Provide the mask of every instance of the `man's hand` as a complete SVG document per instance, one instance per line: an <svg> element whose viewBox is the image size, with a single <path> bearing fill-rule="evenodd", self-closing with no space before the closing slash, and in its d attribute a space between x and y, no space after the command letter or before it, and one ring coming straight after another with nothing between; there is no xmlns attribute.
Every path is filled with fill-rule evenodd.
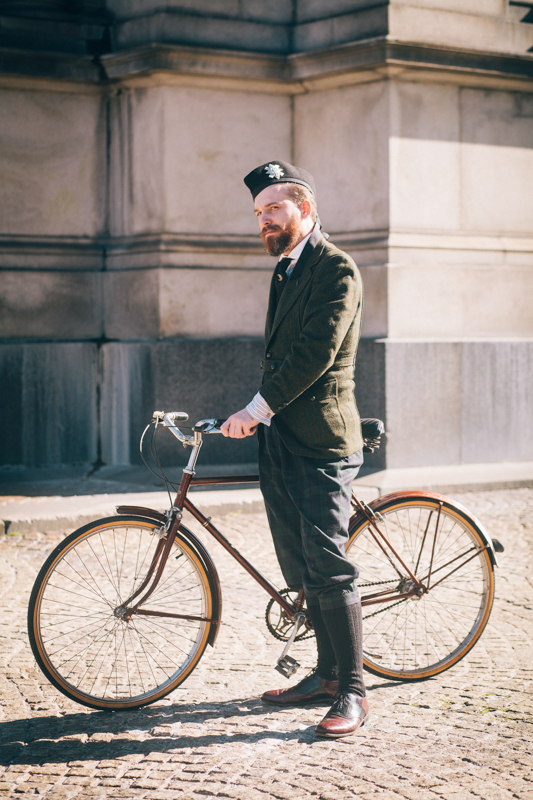
<svg viewBox="0 0 533 800"><path fill-rule="evenodd" d="M253 418L246 409L242 409L229 417L220 428L221 432L225 437L236 438L242 438L253 435L256 431L259 422Z"/></svg>

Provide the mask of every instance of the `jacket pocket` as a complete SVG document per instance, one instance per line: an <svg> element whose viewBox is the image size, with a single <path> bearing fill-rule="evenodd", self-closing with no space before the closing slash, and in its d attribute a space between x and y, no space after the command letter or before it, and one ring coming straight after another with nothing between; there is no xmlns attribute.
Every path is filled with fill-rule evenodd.
<svg viewBox="0 0 533 800"><path fill-rule="evenodd" d="M346 433L346 425L339 408L338 395L338 383L336 377L331 377L324 381L317 382L303 393L300 397L299 409L304 418L304 424L308 426L314 446L321 446L332 447L334 443L344 438Z"/></svg>

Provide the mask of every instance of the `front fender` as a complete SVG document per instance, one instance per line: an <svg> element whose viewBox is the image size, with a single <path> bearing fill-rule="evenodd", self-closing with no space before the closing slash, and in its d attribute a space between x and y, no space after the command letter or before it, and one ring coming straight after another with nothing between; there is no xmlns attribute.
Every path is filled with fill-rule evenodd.
<svg viewBox="0 0 533 800"><path fill-rule="evenodd" d="M216 567L206 547L196 535L181 523L177 532L184 537L201 562L207 574L213 600L213 610L208 639L208 644L214 645L220 628L222 611L222 595L220 581ZM135 515L141 520L164 524L168 521L165 515L155 510L143 507L129 506L117 506L117 515Z"/></svg>

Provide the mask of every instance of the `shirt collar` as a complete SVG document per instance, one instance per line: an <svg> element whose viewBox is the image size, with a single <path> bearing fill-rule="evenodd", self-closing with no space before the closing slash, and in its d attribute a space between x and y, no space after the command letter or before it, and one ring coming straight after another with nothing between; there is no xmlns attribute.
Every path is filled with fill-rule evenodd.
<svg viewBox="0 0 533 800"><path fill-rule="evenodd" d="M281 255L279 259L280 260L283 258L289 258L293 261L299 258L304 248L316 227L316 223L315 226L307 236L290 252L288 256Z"/></svg>

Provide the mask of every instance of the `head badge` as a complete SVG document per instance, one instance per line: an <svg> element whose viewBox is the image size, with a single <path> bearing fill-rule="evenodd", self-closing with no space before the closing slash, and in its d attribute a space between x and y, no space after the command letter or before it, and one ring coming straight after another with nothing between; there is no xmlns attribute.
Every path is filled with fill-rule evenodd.
<svg viewBox="0 0 533 800"><path fill-rule="evenodd" d="M280 165L271 163L263 167L268 176L272 179L279 179L284 176L284 171Z"/></svg>

